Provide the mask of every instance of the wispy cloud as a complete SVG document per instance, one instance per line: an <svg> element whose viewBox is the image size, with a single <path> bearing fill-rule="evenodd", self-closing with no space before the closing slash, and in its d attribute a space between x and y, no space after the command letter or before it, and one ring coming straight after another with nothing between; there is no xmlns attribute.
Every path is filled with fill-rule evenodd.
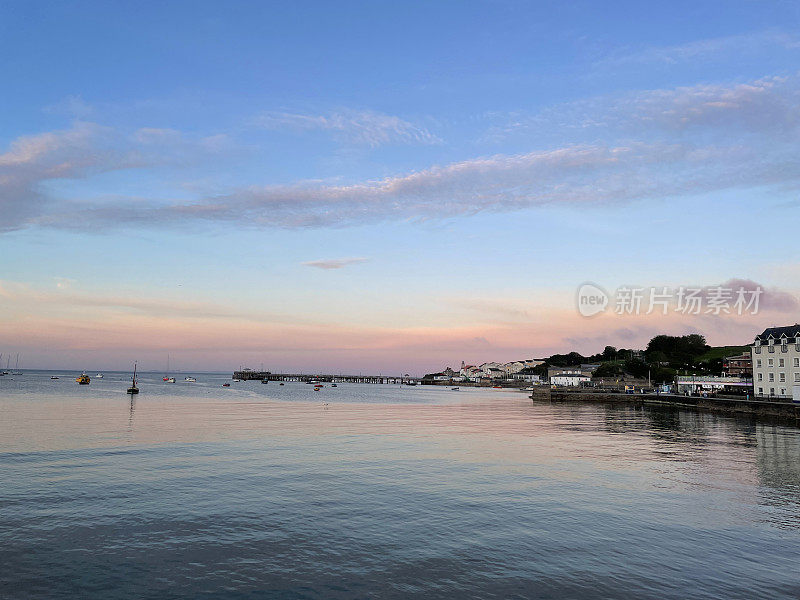
<svg viewBox="0 0 800 600"><path fill-rule="evenodd" d="M677 64L689 61L711 60L721 57L729 60L733 56L745 56L767 51L773 51L777 48L785 50L800 50L800 39L795 35L778 30L763 30L744 34L702 39L674 45L662 46L650 46L639 48L623 48L598 61L597 65L617 67L626 65Z"/></svg>
<svg viewBox="0 0 800 600"><path fill-rule="evenodd" d="M255 125L268 129L284 129L298 131L327 131L346 142L374 147L389 144L434 144L442 142L439 138L420 125L416 125L399 117L371 111L362 111L345 110L318 115L286 112L264 112L254 120Z"/></svg>
<svg viewBox="0 0 800 600"><path fill-rule="evenodd" d="M653 201L676 196L758 186L782 186L784 191L800 187L800 162L796 152L800 134L800 78L796 75L728 85L708 85L642 92L612 101L596 101L550 111L568 122L582 122L603 132L606 140L571 144L528 153L484 156L379 179L340 185L302 182L292 185L251 186L188 201L101 197L68 206L69 215L97 228L147 224L152 227L188 220L213 222L226 221L261 227L341 227L390 219L412 221L455 217L487 211L506 212L544 206L608 206L633 201ZM0 158L0 202L4 211L3 228L11 229L34 224L60 227L65 221L66 208L41 191L40 182L59 177L87 177L97 172L182 161L194 153L222 153L226 142L215 137L190 138L170 129L140 129L124 136L98 125L81 123L68 130L20 138ZM530 122L517 128L529 136ZM570 110L580 112L580 118L568 115Z"/></svg>
<svg viewBox="0 0 800 600"><path fill-rule="evenodd" d="M184 164L195 159L200 155L209 155L231 150L228 136L188 137L175 130L146 128L124 133L95 123L77 121L68 129L20 137L13 141L8 150L0 155L0 208L4 217L0 222L0 231L15 229L53 214L64 203L42 192L42 184L51 180L68 178L81 179L106 172L166 165Z"/></svg>
<svg viewBox="0 0 800 600"><path fill-rule="evenodd" d="M304 262L301 265L326 270L331 270L340 269L352 265L367 262L369 259L361 257L352 257L354 258L327 259Z"/></svg>

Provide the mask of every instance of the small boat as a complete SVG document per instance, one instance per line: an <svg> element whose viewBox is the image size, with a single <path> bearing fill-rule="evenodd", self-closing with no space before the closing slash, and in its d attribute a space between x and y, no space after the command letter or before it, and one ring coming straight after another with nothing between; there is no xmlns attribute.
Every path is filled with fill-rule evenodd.
<svg viewBox="0 0 800 600"><path fill-rule="evenodd" d="M457 391L461 388L457 387L454 387L450 389L453 391Z"/></svg>
<svg viewBox="0 0 800 600"><path fill-rule="evenodd" d="M140 393L137 385L136 379L137 363L135 362L133 375L132 378L132 385L128 388L126 393L132 395Z"/></svg>
<svg viewBox="0 0 800 600"><path fill-rule="evenodd" d="M78 377L76 378L76 382L82 385L86 385L90 384L90 378L85 372Z"/></svg>
<svg viewBox="0 0 800 600"><path fill-rule="evenodd" d="M502 389L502 386L493 386L493 389Z"/></svg>
<svg viewBox="0 0 800 600"><path fill-rule="evenodd" d="M57 376L51 376L50 379L53 380L57 380L60 378Z"/></svg>
<svg viewBox="0 0 800 600"><path fill-rule="evenodd" d="M418 384L415 382L408 381L405 385L410 386L415 386Z"/></svg>
<svg viewBox="0 0 800 600"><path fill-rule="evenodd" d="M185 377L185 382L195 382L197 381L196 378L190 376L186 376L188 377Z"/></svg>
<svg viewBox="0 0 800 600"><path fill-rule="evenodd" d="M282 386L285 384L282 382L278 385Z"/></svg>
<svg viewBox="0 0 800 600"><path fill-rule="evenodd" d="M241 382L241 379L234 379L231 381L236 382Z"/></svg>
<svg viewBox="0 0 800 600"><path fill-rule="evenodd" d="M174 377L170 377L165 380L168 383L175 383L176 381Z"/></svg>
<svg viewBox="0 0 800 600"><path fill-rule="evenodd" d="M336 385L335 383L330 386L332 387L338 387L337 384Z"/></svg>
<svg viewBox="0 0 800 600"><path fill-rule="evenodd" d="M101 379L105 376L101 373L97 373L95 377L98 379Z"/></svg>
<svg viewBox="0 0 800 600"><path fill-rule="evenodd" d="M322 389L319 387L315 387L314 390L316 392L320 391Z"/></svg>
<svg viewBox="0 0 800 600"><path fill-rule="evenodd" d="M263 384L267 384L270 382L266 379L262 379L261 382Z"/></svg>
<svg viewBox="0 0 800 600"><path fill-rule="evenodd" d="M221 385L223 386L221 387L230 387L230 383L225 383Z"/></svg>

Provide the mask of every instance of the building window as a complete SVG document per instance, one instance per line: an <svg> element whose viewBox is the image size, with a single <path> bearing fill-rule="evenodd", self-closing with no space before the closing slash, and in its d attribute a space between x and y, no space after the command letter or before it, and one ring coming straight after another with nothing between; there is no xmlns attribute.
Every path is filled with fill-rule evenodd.
<svg viewBox="0 0 800 600"><path fill-rule="evenodd" d="M781 359L778 359L778 366L781 367L785 367L785 361L783 358L779 358Z"/></svg>
<svg viewBox="0 0 800 600"><path fill-rule="evenodd" d="M768 366L770 367L774 366L774 359L770 358L768 360Z"/></svg>
<svg viewBox="0 0 800 600"><path fill-rule="evenodd" d="M793 360L793 366L796 367L800 367L800 358L796 357Z"/></svg>
<svg viewBox="0 0 800 600"><path fill-rule="evenodd" d="M762 373L758 373L758 381L762 381L763 379L763 375Z"/></svg>
<svg viewBox="0 0 800 600"><path fill-rule="evenodd" d="M769 339L768 345L769 344L770 346L774 345L774 339Z"/></svg>
<svg viewBox="0 0 800 600"><path fill-rule="evenodd" d="M774 388L770 388L770 396L773 396L775 392L774 393Z"/></svg>
<svg viewBox="0 0 800 600"><path fill-rule="evenodd" d="M786 395L786 390L785 388L781 388L781 395L784 396Z"/></svg>
<svg viewBox="0 0 800 600"><path fill-rule="evenodd" d="M770 382L774 382L774 373L769 373L768 375L768 379Z"/></svg>
<svg viewBox="0 0 800 600"><path fill-rule="evenodd" d="M756 365L759 369L762 365L762 363L761 359L757 359L756 361Z"/></svg>
<svg viewBox="0 0 800 600"><path fill-rule="evenodd" d="M785 382L786 380L786 378L785 373L781 372L780 374L779 372L779 381L781 382Z"/></svg>
<svg viewBox="0 0 800 600"><path fill-rule="evenodd" d="M794 372L794 381L796 382L800 382L800 372L796 372L795 374Z"/></svg>
<svg viewBox="0 0 800 600"><path fill-rule="evenodd" d="M759 395L763 395L763 387L759 387L758 389L758 393Z"/></svg>

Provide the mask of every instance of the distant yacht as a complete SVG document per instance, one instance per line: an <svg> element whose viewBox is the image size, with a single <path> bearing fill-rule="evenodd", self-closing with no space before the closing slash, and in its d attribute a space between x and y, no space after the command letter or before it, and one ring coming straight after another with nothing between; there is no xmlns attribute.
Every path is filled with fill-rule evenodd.
<svg viewBox="0 0 800 600"><path fill-rule="evenodd" d="M195 382L197 381L196 378L195 378L191 376L187 376L186 378L185 376L185 382Z"/></svg>
<svg viewBox="0 0 800 600"><path fill-rule="evenodd" d="M16 354L15 368L13 372L11 372L11 375L20 375L24 374L19 370L19 353Z"/></svg>
<svg viewBox="0 0 800 600"><path fill-rule="evenodd" d="M168 383L175 383L176 381L174 377L169 377L164 380L165 381Z"/></svg>
<svg viewBox="0 0 800 600"><path fill-rule="evenodd" d="M127 389L126 393L131 395L138 394L139 390L137 386L136 376L137 366L136 361L134 365L134 370L132 378L132 386Z"/></svg>
<svg viewBox="0 0 800 600"><path fill-rule="evenodd" d="M57 376L51 376L50 379L53 380L57 380L60 378Z"/></svg>
<svg viewBox="0 0 800 600"><path fill-rule="evenodd" d="M99 379L101 379L105 376L101 373L97 373L95 377Z"/></svg>

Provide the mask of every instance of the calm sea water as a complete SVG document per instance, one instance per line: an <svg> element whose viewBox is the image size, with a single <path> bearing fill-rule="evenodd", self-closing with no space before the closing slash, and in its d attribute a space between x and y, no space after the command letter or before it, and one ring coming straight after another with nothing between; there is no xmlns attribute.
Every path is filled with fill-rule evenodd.
<svg viewBox="0 0 800 600"><path fill-rule="evenodd" d="M308 384L241 382L222 389L223 376L198 375L198 383L164 384L157 375L144 376L138 398L126 396L127 375L113 374L79 387L72 372L51 381L49 372L0 378L0 598L49 598L439 598L800 598L800 437L798 429L690 411L579 404L534 404L521 393L495 390L462 390L350 384L315 392Z"/></svg>

